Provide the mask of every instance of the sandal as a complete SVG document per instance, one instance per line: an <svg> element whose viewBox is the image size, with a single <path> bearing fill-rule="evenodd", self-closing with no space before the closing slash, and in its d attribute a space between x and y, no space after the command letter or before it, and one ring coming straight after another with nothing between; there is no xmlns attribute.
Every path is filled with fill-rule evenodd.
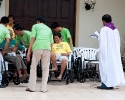
<svg viewBox="0 0 125 100"><path fill-rule="evenodd" d="M35 91L30 90L30 88L27 88L26 91L33 92Z"/></svg>

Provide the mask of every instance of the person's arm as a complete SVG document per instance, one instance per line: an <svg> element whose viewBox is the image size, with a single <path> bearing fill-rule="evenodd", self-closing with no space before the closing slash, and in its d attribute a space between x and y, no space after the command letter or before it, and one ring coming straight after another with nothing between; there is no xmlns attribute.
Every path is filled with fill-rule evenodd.
<svg viewBox="0 0 125 100"><path fill-rule="evenodd" d="M37 34L37 30L36 32L37 28L36 30L37 26L33 25L32 28L32 32L30 38L30 42L27 54L27 62L31 61L30 60L30 56L32 52L32 47L36 38Z"/></svg>
<svg viewBox="0 0 125 100"><path fill-rule="evenodd" d="M53 35L51 30L50 37L50 43L51 49L52 51L52 46L54 42L53 39Z"/></svg>
<svg viewBox="0 0 125 100"><path fill-rule="evenodd" d="M73 49L72 46L73 46L72 39L70 32L67 28L66 30L66 34L67 32L66 36L68 40L69 38L70 45L69 43L71 50Z"/></svg>
<svg viewBox="0 0 125 100"><path fill-rule="evenodd" d="M9 45L10 41L9 37L8 39L7 37L6 40L5 46L3 50L2 54L3 56L6 51Z"/></svg>
<svg viewBox="0 0 125 100"><path fill-rule="evenodd" d="M51 50L52 52L52 47L53 43L49 44L51 45Z"/></svg>
<svg viewBox="0 0 125 100"><path fill-rule="evenodd" d="M65 56L69 56L71 52L71 50L69 45L66 41L65 45L67 53L61 53L61 55Z"/></svg>
<svg viewBox="0 0 125 100"><path fill-rule="evenodd" d="M71 52L67 52L69 53L61 53L62 56L69 56Z"/></svg>
<svg viewBox="0 0 125 100"><path fill-rule="evenodd" d="M70 47L72 51L72 46L73 46L72 42L72 38L69 38L70 43Z"/></svg>
<svg viewBox="0 0 125 100"><path fill-rule="evenodd" d="M35 38L33 36L30 41L30 44L28 49L27 58L27 62L31 61L30 60L30 56L32 51L32 47L35 40Z"/></svg>
<svg viewBox="0 0 125 100"><path fill-rule="evenodd" d="M16 52L18 49L18 44L17 42L14 48L13 47L13 52Z"/></svg>
<svg viewBox="0 0 125 100"><path fill-rule="evenodd" d="M5 39L6 41L2 54L3 56L4 54L7 50L10 42L10 34L8 29L6 29L5 32Z"/></svg>
<svg viewBox="0 0 125 100"><path fill-rule="evenodd" d="M18 49L18 45L19 47L20 41L21 41L19 36L17 35L15 40L15 44L16 43L14 48L13 51L14 52L16 52Z"/></svg>

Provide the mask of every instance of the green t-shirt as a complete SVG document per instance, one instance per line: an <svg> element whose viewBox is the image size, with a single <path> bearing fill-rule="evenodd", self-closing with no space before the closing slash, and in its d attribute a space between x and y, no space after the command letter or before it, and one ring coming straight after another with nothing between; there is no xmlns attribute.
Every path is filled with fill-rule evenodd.
<svg viewBox="0 0 125 100"><path fill-rule="evenodd" d="M23 44L27 49L29 47L30 39L31 32L29 31L23 30L24 33L23 36L21 36L17 35L16 38L16 43L20 44L19 43Z"/></svg>
<svg viewBox="0 0 125 100"><path fill-rule="evenodd" d="M49 27L42 23L37 24L33 25L32 30L31 38L34 37L35 39L34 43L32 47L33 52L35 50L44 49L51 50L51 45L49 44L53 43L53 35L51 29Z"/></svg>
<svg viewBox="0 0 125 100"><path fill-rule="evenodd" d="M62 28L61 32L60 32L62 37L62 41L65 42L66 42L70 45L69 37L70 39L71 37L71 35L68 29L66 28Z"/></svg>
<svg viewBox="0 0 125 100"><path fill-rule="evenodd" d="M12 47L16 45L16 41L12 39L11 38L9 45L9 47ZM23 51L21 50L25 49L20 43L18 46L18 50ZM6 41L5 39L1 44L2 49L4 49Z"/></svg>
<svg viewBox="0 0 125 100"><path fill-rule="evenodd" d="M10 38L10 34L8 30L4 25L0 24L0 45L3 41L4 40L6 39L4 38Z"/></svg>

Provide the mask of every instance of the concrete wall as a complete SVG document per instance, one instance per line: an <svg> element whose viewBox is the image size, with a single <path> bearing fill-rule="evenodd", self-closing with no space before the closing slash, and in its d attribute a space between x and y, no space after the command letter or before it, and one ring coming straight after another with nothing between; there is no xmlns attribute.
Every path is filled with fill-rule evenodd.
<svg viewBox="0 0 125 100"><path fill-rule="evenodd" d="M5 0L3 0L2 3L0 10L0 18L3 16L5 16Z"/></svg>
<svg viewBox="0 0 125 100"><path fill-rule="evenodd" d="M118 29L120 33L122 39L122 34L124 34L125 32L125 10L124 12L125 6L125 0L96 0L97 2L95 6L95 8L93 12L92 10L86 11L85 8L84 0L77 0L77 7L80 7L78 8L77 9L77 14L79 14L75 17L77 17L76 24L77 24L76 29L76 44L79 46L89 47L93 47L97 48L98 47L98 43L97 39L91 38L89 36L90 33L96 31L100 31L100 29L102 26L102 20L101 22L102 15L106 14L110 14L112 16L113 22Z"/></svg>

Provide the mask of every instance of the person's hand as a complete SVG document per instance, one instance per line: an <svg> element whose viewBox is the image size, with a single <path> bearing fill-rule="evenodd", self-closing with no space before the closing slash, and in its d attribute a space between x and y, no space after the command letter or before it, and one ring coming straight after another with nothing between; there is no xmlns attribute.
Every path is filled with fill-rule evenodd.
<svg viewBox="0 0 125 100"><path fill-rule="evenodd" d="M67 54L65 53L61 53L62 56L67 56Z"/></svg>
<svg viewBox="0 0 125 100"><path fill-rule="evenodd" d="M30 61L30 57L31 53L29 51L27 54L27 63L31 62Z"/></svg>
<svg viewBox="0 0 125 100"><path fill-rule="evenodd" d="M16 52L16 48L14 47L12 47L12 52Z"/></svg>
<svg viewBox="0 0 125 100"><path fill-rule="evenodd" d="M6 52L4 51L2 51L2 55L3 57Z"/></svg>
<svg viewBox="0 0 125 100"><path fill-rule="evenodd" d="M71 51L73 51L73 49L74 48L70 47Z"/></svg>

